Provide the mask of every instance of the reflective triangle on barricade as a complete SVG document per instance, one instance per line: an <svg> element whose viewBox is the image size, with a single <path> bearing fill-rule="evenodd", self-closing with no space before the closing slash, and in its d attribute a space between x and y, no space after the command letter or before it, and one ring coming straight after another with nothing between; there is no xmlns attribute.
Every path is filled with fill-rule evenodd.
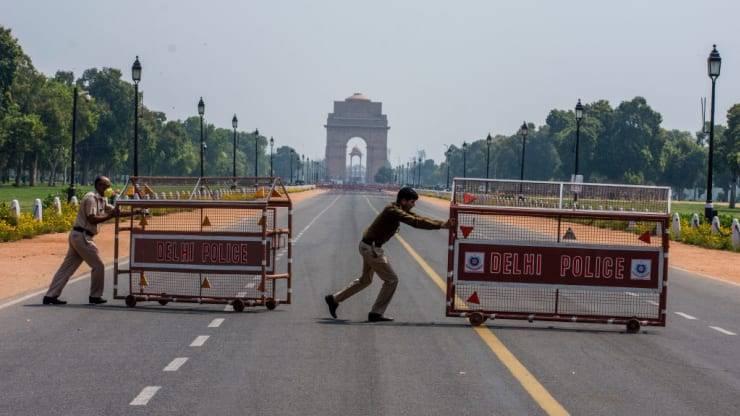
<svg viewBox="0 0 740 416"><path fill-rule="evenodd" d="M471 226L462 226L461 224L460 228L464 238L468 238L468 237L473 230L475 228Z"/></svg>
<svg viewBox="0 0 740 416"><path fill-rule="evenodd" d="M571 227L568 227L563 237L563 240L575 240L577 239L575 234Z"/></svg>
<svg viewBox="0 0 740 416"><path fill-rule="evenodd" d="M638 237L639 240L649 244L651 243L651 235L650 231L646 231Z"/></svg>
<svg viewBox="0 0 740 416"><path fill-rule="evenodd" d="M149 285L148 281L144 273L142 272L140 275L140 286L143 287L148 287Z"/></svg>
<svg viewBox="0 0 740 416"><path fill-rule="evenodd" d="M206 276L201 283L201 288L204 289L210 289L211 287L211 285Z"/></svg>
<svg viewBox="0 0 740 416"><path fill-rule="evenodd" d="M476 291L474 291L467 300L466 302L469 303L480 304L480 301Z"/></svg>
<svg viewBox="0 0 740 416"><path fill-rule="evenodd" d="M463 196L463 200L464 204L469 204L476 200L478 198L474 195L469 193L464 193Z"/></svg>
<svg viewBox="0 0 740 416"><path fill-rule="evenodd" d="M211 223L207 215L203 218L202 225L203 227L210 226L211 226Z"/></svg>

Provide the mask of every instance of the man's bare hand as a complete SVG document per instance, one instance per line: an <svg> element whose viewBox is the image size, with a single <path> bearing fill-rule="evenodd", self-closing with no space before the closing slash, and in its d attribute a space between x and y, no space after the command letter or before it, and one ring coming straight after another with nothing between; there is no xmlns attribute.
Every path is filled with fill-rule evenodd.
<svg viewBox="0 0 740 416"><path fill-rule="evenodd" d="M455 228L457 223L456 224L456 219L452 218L450 218L442 224L441 228L446 229L448 229Z"/></svg>

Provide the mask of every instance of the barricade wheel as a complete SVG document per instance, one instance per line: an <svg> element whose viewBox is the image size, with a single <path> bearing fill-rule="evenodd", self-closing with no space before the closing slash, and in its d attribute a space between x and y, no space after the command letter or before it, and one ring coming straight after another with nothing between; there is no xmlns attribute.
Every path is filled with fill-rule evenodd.
<svg viewBox="0 0 740 416"><path fill-rule="evenodd" d="M235 312L242 312L244 309L245 305L243 301L239 299L234 299L236 300L232 301L232 306Z"/></svg>
<svg viewBox="0 0 740 416"><path fill-rule="evenodd" d="M127 306L132 308L136 306L137 301L135 297L132 295L128 295L125 299L125 303Z"/></svg>
<svg viewBox="0 0 740 416"><path fill-rule="evenodd" d="M638 333L640 329L640 322L636 319L632 319L628 321L626 325L626 329L628 333Z"/></svg>
<svg viewBox="0 0 740 416"><path fill-rule="evenodd" d="M467 315L469 321L472 326L479 326L485 322L487 318L482 314L480 313L475 312Z"/></svg>
<svg viewBox="0 0 740 416"><path fill-rule="evenodd" d="M159 302L158 303L163 306L167 305L169 301L165 299L161 299L157 301Z"/></svg>
<svg viewBox="0 0 740 416"><path fill-rule="evenodd" d="M273 310L276 308L277 304L277 303L274 299L270 298L265 301L265 305L268 310Z"/></svg>

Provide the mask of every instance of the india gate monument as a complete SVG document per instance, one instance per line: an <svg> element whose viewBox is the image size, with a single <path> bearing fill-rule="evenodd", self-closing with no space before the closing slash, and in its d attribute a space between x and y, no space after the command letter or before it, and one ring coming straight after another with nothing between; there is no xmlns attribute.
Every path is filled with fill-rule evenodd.
<svg viewBox="0 0 740 416"><path fill-rule="evenodd" d="M346 161L348 153L348 141L353 138L358 137L364 140L366 144L366 154L365 183L374 183L374 176L381 167L390 165L387 158L387 137L389 128L386 114L382 114L382 103L372 101L362 93L356 93L342 101L334 101L333 112L329 114L325 127L327 131L326 159L328 179L342 181L347 180Z"/></svg>

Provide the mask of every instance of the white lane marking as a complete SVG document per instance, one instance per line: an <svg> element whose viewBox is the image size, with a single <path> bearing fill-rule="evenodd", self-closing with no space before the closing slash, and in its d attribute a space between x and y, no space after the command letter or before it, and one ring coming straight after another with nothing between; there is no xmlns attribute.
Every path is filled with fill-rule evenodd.
<svg viewBox="0 0 740 416"><path fill-rule="evenodd" d="M248 292L238 292L237 295L238 298L241 298L246 297L247 293Z"/></svg>
<svg viewBox="0 0 740 416"><path fill-rule="evenodd" d="M209 337L208 335L200 335L195 338L190 345L190 347L202 347Z"/></svg>
<svg viewBox="0 0 740 416"><path fill-rule="evenodd" d="M305 233L321 215L334 205L336 202L341 196L342 195L338 196L311 221L309 223L302 231L300 231L297 237L293 239L293 240L294 245L299 240L303 233Z"/></svg>
<svg viewBox="0 0 740 416"><path fill-rule="evenodd" d="M145 406L149 401L157 392L162 386L147 386L136 396L130 404L132 406Z"/></svg>
<svg viewBox="0 0 740 416"><path fill-rule="evenodd" d="M676 314L685 318L689 320L696 320L697 318L691 315L681 312L673 312Z"/></svg>
<svg viewBox="0 0 740 416"><path fill-rule="evenodd" d="M245 287L246 288L251 289L256 287L256 283L254 282L250 282L252 283L248 283Z"/></svg>
<svg viewBox="0 0 740 416"><path fill-rule="evenodd" d="M36 296L43 295L47 293L48 289L42 289L19 298L0 305L0 310L1 310L25 301ZM75 283L90 277L90 272L89 272L68 281L67 285ZM112 264L104 268L106 272L107 271L113 268ZM126 263L119 263L119 268L122 264Z"/></svg>
<svg viewBox="0 0 740 416"><path fill-rule="evenodd" d="M226 306L225 304L224 311L229 312L233 311L233 306L229 304L227 304Z"/></svg>
<svg viewBox="0 0 740 416"><path fill-rule="evenodd" d="M630 296L637 297L638 295L638 294L631 292L625 292L625 294Z"/></svg>
<svg viewBox="0 0 740 416"><path fill-rule="evenodd" d="M658 306L659 306L659 303L655 301L651 300L649 300L645 301L653 305Z"/></svg>
<svg viewBox="0 0 740 416"><path fill-rule="evenodd" d="M223 318L215 318L209 323L208 327L211 328L217 328L223 323L225 319Z"/></svg>
<svg viewBox="0 0 740 416"><path fill-rule="evenodd" d="M715 326L711 326L709 327L717 331L726 335L734 336L737 335L736 333L729 331L720 327Z"/></svg>
<svg viewBox="0 0 740 416"><path fill-rule="evenodd" d="M166 366L163 370L163 371L168 372L172 372L180 370L178 369L189 359L186 357L179 357L177 358L176 358Z"/></svg>

